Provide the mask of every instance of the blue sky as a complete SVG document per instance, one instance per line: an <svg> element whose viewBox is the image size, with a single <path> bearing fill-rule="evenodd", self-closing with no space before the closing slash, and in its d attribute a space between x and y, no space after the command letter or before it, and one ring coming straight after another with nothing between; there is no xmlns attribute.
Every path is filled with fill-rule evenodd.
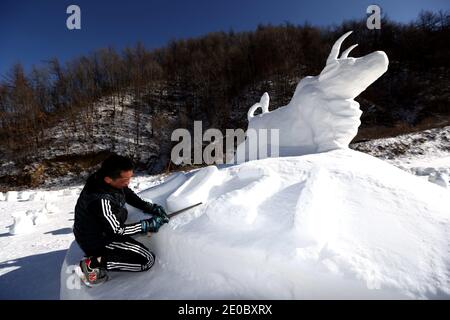
<svg viewBox="0 0 450 320"><path fill-rule="evenodd" d="M162 0L93 1L81 0L1 0L0 5L0 74L4 74L15 62L22 62L28 71L33 64L39 65L43 61L52 57L58 57L62 62L101 47L112 46L119 50L128 45L133 46L139 39L148 48L162 47L171 39L195 37L215 31L227 31L231 29L238 31L254 30L258 24L281 24L288 21L294 24L302 24L306 21L314 25L323 26L338 24L347 19L367 17L366 8L371 4L377 4L393 21L408 22L415 18L422 9L437 11L450 9L450 0L405 0L387 1L345 0L333 1L315 0L311 1L295 0ZM66 25L67 14L65 9L72 4L77 4L81 9L81 30L67 30Z"/></svg>

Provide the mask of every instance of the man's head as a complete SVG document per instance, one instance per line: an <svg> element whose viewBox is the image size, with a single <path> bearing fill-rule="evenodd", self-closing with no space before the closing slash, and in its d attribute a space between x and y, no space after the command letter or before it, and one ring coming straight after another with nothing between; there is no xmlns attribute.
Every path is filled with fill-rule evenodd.
<svg viewBox="0 0 450 320"><path fill-rule="evenodd" d="M121 189L128 186L133 175L133 163L130 158L114 154L110 156L103 162L100 171L102 179L103 177L104 182L113 187L119 189Z"/></svg>

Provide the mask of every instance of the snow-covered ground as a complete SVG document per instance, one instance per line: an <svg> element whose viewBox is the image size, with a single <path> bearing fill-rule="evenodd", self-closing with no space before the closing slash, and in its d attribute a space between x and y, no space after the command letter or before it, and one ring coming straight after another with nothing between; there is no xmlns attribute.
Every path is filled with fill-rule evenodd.
<svg viewBox="0 0 450 320"><path fill-rule="evenodd" d="M147 189L165 180L161 177L135 177L131 186L143 196L165 204L166 196L173 194L167 203L173 208L201 200L206 204L176 218L150 238L140 237L158 256L157 264L148 272L139 274L111 273L112 279L99 288L62 290L64 298L254 298L450 298L450 214L450 189L428 181L430 174L450 168L450 155L441 144L415 154L407 153L400 157L377 154L383 161L360 153L339 151L296 157L260 160L228 168L202 170L202 179L188 180L189 185L173 193L175 187L187 179L174 178L170 187ZM49 191L37 190L0 194L0 299L58 299L61 290L60 279L61 270L71 271L70 264L61 269L68 247L73 244L67 262L76 263L80 253L74 245L71 230L75 203L82 186ZM61 283L67 286L68 273ZM404 169L394 168L388 162ZM200 187L201 192L191 192ZM140 216L134 211L134 219ZM403 137L396 142L402 144Z"/></svg>
<svg viewBox="0 0 450 320"><path fill-rule="evenodd" d="M150 238L143 236L137 237L157 254L157 264L150 272L135 274L110 272L112 280L99 287L91 289L74 286L74 276L70 272L83 255L75 244L70 249L61 273L62 298L69 299L274 299L297 299L360 298L365 299L450 298L450 193L448 189L425 181L372 156L350 150L338 150L319 154L258 160L218 170L213 167L204 168L180 183L180 187L175 192L163 186L165 192L158 192L158 186L140 193L144 197L153 197L174 207L182 207L201 200L204 204L176 218ZM133 221L143 217L135 211L131 210Z"/></svg>
<svg viewBox="0 0 450 320"><path fill-rule="evenodd" d="M352 144L352 148L370 154L386 161L402 169L415 175L419 176L423 179L448 187L449 186L450 166L450 126L446 127L426 130L419 132L397 136L392 138L377 139L365 142Z"/></svg>

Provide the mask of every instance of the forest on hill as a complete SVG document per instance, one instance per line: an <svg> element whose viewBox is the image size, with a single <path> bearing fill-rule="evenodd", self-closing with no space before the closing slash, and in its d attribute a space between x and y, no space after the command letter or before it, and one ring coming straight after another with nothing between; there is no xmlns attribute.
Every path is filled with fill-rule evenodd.
<svg viewBox="0 0 450 320"><path fill-rule="evenodd" d="M150 50L140 43L119 51L112 47L103 48L63 63L54 57L26 72L21 64L14 64L0 82L0 154L2 161L0 172L0 185L39 185L43 179L32 179L46 170L31 164L46 161L65 162L67 171L70 165L78 166L78 171L87 170L98 163L119 144L135 158L136 153L148 153L136 159L141 168L154 174L168 167L171 147L170 132L177 127L192 130L194 120L203 120L203 131L208 128L227 129L246 128L246 114L248 109L266 90L271 97L270 109L288 104L299 80L306 76L319 74L335 40L346 31L353 30L353 34L345 41L342 49L358 43L351 56L357 57L378 50L385 51L390 61L388 71L357 98L363 112L360 130L354 141L359 141L391 136L450 124L450 41L450 13L423 11L415 20L407 24L395 22L384 16L381 30L368 30L365 20L344 21L340 26L318 27L307 24L260 25L255 31L241 32L228 31L211 33L199 38L174 40L161 48ZM108 144L98 147L99 132L103 132L102 138L109 136ZM108 103L109 111L101 114L99 107ZM46 173L64 175L64 169ZM71 148L71 144L82 144L85 148ZM63 131L61 123L68 126L60 136L57 131ZM156 167L155 159L165 159ZM13 170L20 171L22 176L14 175ZM55 148L59 144L64 144L64 149ZM126 142L120 139L126 132Z"/></svg>

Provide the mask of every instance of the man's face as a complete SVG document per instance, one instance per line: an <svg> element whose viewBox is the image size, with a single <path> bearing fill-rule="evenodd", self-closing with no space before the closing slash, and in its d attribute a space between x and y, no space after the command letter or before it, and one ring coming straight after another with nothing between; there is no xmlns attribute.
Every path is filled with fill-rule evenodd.
<svg viewBox="0 0 450 320"><path fill-rule="evenodd" d="M131 170L127 171L122 171L119 177L115 179L109 178L111 177L106 177L104 178L105 182L115 188L120 189L121 189L128 186L131 180L131 178L133 175L133 171Z"/></svg>

